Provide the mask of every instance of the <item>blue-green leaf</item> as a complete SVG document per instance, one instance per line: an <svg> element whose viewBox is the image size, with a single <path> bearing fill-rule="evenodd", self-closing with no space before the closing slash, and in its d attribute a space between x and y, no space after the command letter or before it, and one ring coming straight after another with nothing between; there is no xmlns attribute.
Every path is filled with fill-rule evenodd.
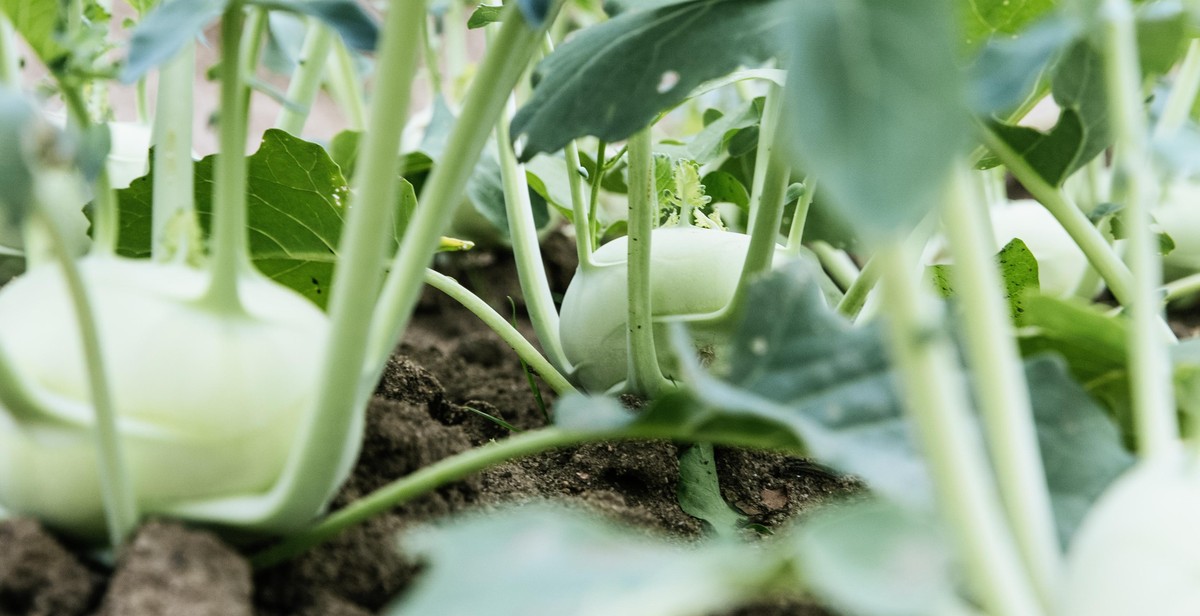
<svg viewBox="0 0 1200 616"><path fill-rule="evenodd" d="M376 48L380 30L374 19L355 0L248 0L247 4L256 5L265 9L286 11L310 16L322 21L337 32L349 47L361 51L372 51Z"/></svg>
<svg viewBox="0 0 1200 616"><path fill-rule="evenodd" d="M956 57L956 45L948 3L941 0L810 0L794 3L793 20L785 33L791 44L787 98L788 122L802 168L820 179L823 193L837 205L839 213L869 239L899 232L914 226L934 205L948 171L963 151L970 128L966 107L964 78Z"/></svg>
<svg viewBox="0 0 1200 616"><path fill-rule="evenodd" d="M557 151L575 138L590 134L609 142L620 141L649 124L662 111L680 104L700 83L729 74L743 65L757 65L777 55L777 39L787 33L777 8L784 0L692 0L650 10L629 12L579 32L536 67L534 94L513 120L511 131L523 161L538 153Z"/></svg>
<svg viewBox="0 0 1200 616"><path fill-rule="evenodd" d="M143 77L152 69L174 57L188 43L195 39L205 28L223 13L230 0L174 0L162 3L142 19L132 36L128 57L120 75L121 82L132 83Z"/></svg>

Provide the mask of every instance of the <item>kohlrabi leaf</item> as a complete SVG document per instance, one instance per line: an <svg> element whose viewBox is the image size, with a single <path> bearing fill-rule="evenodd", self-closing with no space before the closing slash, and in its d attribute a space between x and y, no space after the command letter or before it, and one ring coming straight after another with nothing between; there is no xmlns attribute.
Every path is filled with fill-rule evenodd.
<svg viewBox="0 0 1200 616"><path fill-rule="evenodd" d="M1078 35L1079 27L1076 22L1059 16L1052 16L1028 27L1019 36L994 37L983 46L968 70L970 103L973 111L983 116L1012 110L1030 96L1040 79L1059 53Z"/></svg>
<svg viewBox="0 0 1200 616"><path fill-rule="evenodd" d="M999 251L996 257L1005 289L1005 297L1009 304L1011 316L1014 322L1021 323L1023 318L1025 297L1031 292L1039 291L1039 276L1037 260L1021 239L1013 239ZM943 298L954 297L953 265L933 265L928 268L928 274L932 277L934 285Z"/></svg>
<svg viewBox="0 0 1200 616"><path fill-rule="evenodd" d="M492 23L500 22L504 7L501 5L480 4L470 16L467 25L468 29L475 29L482 28Z"/></svg>
<svg viewBox="0 0 1200 616"><path fill-rule="evenodd" d="M516 0L522 15L527 22L536 28L541 27L545 21L549 13L551 6L553 0Z"/></svg>
<svg viewBox="0 0 1200 616"><path fill-rule="evenodd" d="M175 0L161 3L142 19L133 33L128 56L120 76L122 83L133 83L145 76L150 70L172 58L189 42L195 39L206 26L218 18L226 8L229 0Z"/></svg>
<svg viewBox="0 0 1200 616"><path fill-rule="evenodd" d="M1154 2L1145 4L1138 9L1137 36L1141 69L1144 76L1163 75L1170 71L1183 56L1190 39L1195 36L1194 28L1182 6L1173 2Z"/></svg>
<svg viewBox="0 0 1200 616"><path fill-rule="evenodd" d="M375 21L356 0L247 0L247 4L255 5L268 10L285 11L310 16L319 20L339 34L348 47L361 51L373 51L377 45L379 30Z"/></svg>
<svg viewBox="0 0 1200 616"><path fill-rule="evenodd" d="M809 0L790 4L792 17L785 32L792 50L788 65L787 120L799 163L807 172L821 179L821 193L837 205L838 212L866 238L875 239L911 228L934 206L947 174L962 152L970 129L962 70L957 60L951 16L942 0Z"/></svg>
<svg viewBox="0 0 1200 616"><path fill-rule="evenodd" d="M717 536L734 537L744 525L747 519L728 504L721 495L713 448L711 444L699 443L688 448L679 456L680 474L678 490L679 505L684 512L707 523Z"/></svg>
<svg viewBox="0 0 1200 616"><path fill-rule="evenodd" d="M539 505L458 520L443 527L415 532L402 540L403 550L428 564L410 591L382 613L391 616L446 614L487 614L491 616L553 616L584 614L634 616L668 616L719 613L758 596L784 570L782 553L762 551L756 547L724 542L682 547L677 540L658 539L583 515Z"/></svg>
<svg viewBox="0 0 1200 616"><path fill-rule="evenodd" d="M825 604L851 614L878 616L911 616L937 613L955 598L955 569L951 551L932 519L884 502L869 500L823 509L799 526L786 541L793 546L800 577Z"/></svg>
<svg viewBox="0 0 1200 616"><path fill-rule="evenodd" d="M511 131L522 160L541 152L555 152L575 138L590 134L609 142L620 141L649 124L658 113L685 100L694 88L707 81L730 73L742 65L757 65L776 55L779 39L788 33L777 7L787 3L780 0L693 0L652 10L630 12L580 31L537 66L534 94L513 120Z"/></svg>
<svg viewBox="0 0 1200 616"><path fill-rule="evenodd" d="M688 150L694 160L703 164L714 161L725 152L730 140L743 129L757 125L760 120L764 99L759 98L744 104L740 110L724 114L706 125L688 144Z"/></svg>
<svg viewBox="0 0 1200 616"><path fill-rule="evenodd" d="M247 159L248 228L252 261L264 274L304 295L323 308L329 292L349 191L341 169L320 146L274 129L266 131L260 149ZM152 175L137 180L127 189L118 191L121 220L118 250L123 256L144 257L149 256ZM212 219L213 167L215 156L208 156L195 164L196 213L206 234ZM393 251L415 203L415 196L410 185L402 185L395 220L397 234Z"/></svg>
<svg viewBox="0 0 1200 616"><path fill-rule="evenodd" d="M509 229L500 164L494 146L485 149L466 187L466 195L472 207L498 230L502 238L508 239ZM535 191L530 188L529 193L534 220L535 228L542 229L550 219L546 201Z"/></svg>
<svg viewBox="0 0 1200 616"><path fill-rule="evenodd" d="M45 64L51 65L67 52L58 39L64 3L54 0L0 0L0 12L7 16L13 27L22 37L37 57Z"/></svg>
<svg viewBox="0 0 1200 616"><path fill-rule="evenodd" d="M734 204L744 210L748 210L749 204L749 190L736 177L729 173L721 171L716 171L705 175L702 179L706 194L716 203L725 202Z"/></svg>
<svg viewBox="0 0 1200 616"><path fill-rule="evenodd" d="M633 11L641 11L652 10L672 5L680 4L691 0L604 0L603 5L605 12L614 17L622 13Z"/></svg>
<svg viewBox="0 0 1200 616"><path fill-rule="evenodd" d="M1025 371L1034 411L1038 437L1060 541L1065 549L1088 511L1108 486L1135 462L1134 456L1122 446L1122 435L1110 417L1067 372L1063 361L1058 358L1040 357L1027 361Z"/></svg>
<svg viewBox="0 0 1200 616"><path fill-rule="evenodd" d="M1032 23L1049 13L1056 5L1055 0L955 0L965 45L972 47L983 44L997 35L1013 35L1019 33Z"/></svg>

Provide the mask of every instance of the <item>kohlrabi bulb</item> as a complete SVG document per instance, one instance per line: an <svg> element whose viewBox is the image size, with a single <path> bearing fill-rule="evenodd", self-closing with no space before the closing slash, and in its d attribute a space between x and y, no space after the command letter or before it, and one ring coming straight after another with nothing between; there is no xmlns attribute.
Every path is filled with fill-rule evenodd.
<svg viewBox="0 0 1200 616"><path fill-rule="evenodd" d="M328 332L328 318L305 298L262 277L244 277L238 284L246 315L232 316L216 313L196 303L208 286L209 274L189 267L107 257L88 257L79 263L92 299L128 469L139 506L148 513L191 500L265 492L277 479L316 393L319 365ZM0 290L0 342L25 380L87 412L68 418L61 409L49 411L65 423L17 421L0 407L0 505L14 512L36 516L56 528L82 537L100 537L104 528L90 392L75 312L59 268L51 264L31 271Z"/></svg>
<svg viewBox="0 0 1200 616"><path fill-rule="evenodd" d="M990 211L997 247L1003 247L1016 237L1022 240L1038 262L1040 288L1046 295L1065 296L1074 293L1089 265L1086 256L1062 226L1044 206L1033 200L1019 200L995 206Z"/></svg>
<svg viewBox="0 0 1200 616"><path fill-rule="evenodd" d="M1067 296L1073 294L1088 266L1086 256L1052 215L1038 202L1031 200L1019 200L994 205L989 209L997 249L1002 248L1016 238L1022 240L1038 262L1040 288L1043 293L1054 296ZM922 260L927 264L946 263L950 262L948 242L944 237L938 237L929 242Z"/></svg>
<svg viewBox="0 0 1200 616"><path fill-rule="evenodd" d="M578 271L569 286L562 303L560 327L563 350L576 369L572 378L590 392L605 392L627 379L627 238L623 237L599 247L593 254L595 269ZM651 302L654 319L704 316L724 309L733 297L750 241L749 236L738 233L689 227L666 227L653 230L651 244ZM659 361L665 375L672 376L675 364L665 326L656 323L655 338ZM696 343L702 347L716 343L716 333L702 328L692 328Z"/></svg>
<svg viewBox="0 0 1200 616"><path fill-rule="evenodd" d="M1169 456L1142 462L1115 482L1090 511L1070 548L1062 609L1054 612L1066 616L1127 616L1138 614L1161 616L1193 616L1200 613L1200 469L1194 459Z"/></svg>
<svg viewBox="0 0 1200 616"><path fill-rule="evenodd" d="M1200 272L1200 182L1178 182L1167 186L1163 194L1159 207L1153 210L1153 215L1163 232L1170 236L1175 245L1173 250L1163 256L1164 275L1168 280Z"/></svg>

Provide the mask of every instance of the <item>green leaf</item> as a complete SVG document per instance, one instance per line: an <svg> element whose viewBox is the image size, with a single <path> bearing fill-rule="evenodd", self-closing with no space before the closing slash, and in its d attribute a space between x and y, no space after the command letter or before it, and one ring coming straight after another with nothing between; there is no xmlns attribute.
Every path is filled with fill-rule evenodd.
<svg viewBox="0 0 1200 616"><path fill-rule="evenodd" d="M965 46L972 47L980 45L999 34L1010 35L1019 33L1029 25L1054 9L1056 4L1055 0L956 0Z"/></svg>
<svg viewBox="0 0 1200 616"><path fill-rule="evenodd" d="M1144 76L1164 75L1169 72L1184 55L1190 39L1195 33L1191 30L1187 14L1178 3L1156 2L1146 4L1138 8L1137 35L1139 50L1140 67Z"/></svg>
<svg viewBox="0 0 1200 616"><path fill-rule="evenodd" d="M1014 109L1030 95L1057 56L1078 34L1080 29L1077 22L1053 15L1029 27L1016 37L996 37L983 46L968 71L971 108L979 115L986 116Z"/></svg>
<svg viewBox="0 0 1200 616"><path fill-rule="evenodd" d="M694 160L703 164L717 160L729 144L730 140L743 129L757 125L760 120L764 99L760 98L753 101L748 102L737 112L725 114L706 125L688 144L688 150Z"/></svg>
<svg viewBox="0 0 1200 616"><path fill-rule="evenodd" d="M429 563L411 591L383 612L389 616L448 614L487 614L491 616L557 616L569 614L619 614L623 616L677 616L720 612L760 595L782 571L782 555L735 543L718 543L681 547L678 542L652 537L591 518L538 504L459 520L444 527L411 534L402 541L406 551Z"/></svg>
<svg viewBox="0 0 1200 616"><path fill-rule="evenodd" d="M535 28L540 28L548 17L552 0L516 0L517 5L526 21Z"/></svg>
<svg viewBox="0 0 1200 616"><path fill-rule="evenodd" d="M379 28L375 21L363 8L359 3L353 0L247 0L246 4L255 5L271 11L284 11L311 16L323 22L338 33L349 48L366 52L375 50L379 36Z"/></svg>
<svg viewBox="0 0 1200 616"><path fill-rule="evenodd" d="M1135 458L1122 444L1122 437L1117 427L1102 408L1068 375L1063 359L1050 357L1038 357L1027 362L1025 370L1034 412L1040 449L1052 502L1060 543L1065 549L1096 500L1115 479L1134 464Z"/></svg>
<svg viewBox="0 0 1200 616"><path fill-rule="evenodd" d="M509 227L500 165L494 144L484 152L466 186L466 194L471 206L491 224L506 242L509 236ZM546 202L535 190L529 190L535 228L541 229L549 222L549 215Z"/></svg>
<svg viewBox="0 0 1200 616"><path fill-rule="evenodd" d="M154 68L174 57L188 43L195 39L205 28L222 14L230 0L176 0L161 3L142 19L133 33L128 56L120 75L120 80L127 84L136 82Z"/></svg>
<svg viewBox="0 0 1200 616"><path fill-rule="evenodd" d="M480 4L471 15L467 24L468 29L475 29L482 28L492 23L496 23L500 21L504 7L500 5L494 5Z"/></svg>
<svg viewBox="0 0 1200 616"><path fill-rule="evenodd" d="M555 152L575 138L590 134L608 142L620 141L649 124L662 111L676 106L703 82L731 73L740 66L760 64L776 54L776 39L787 32L777 9L783 0L694 0L652 10L630 12L580 31L537 66L534 94L513 120L511 132L523 161L540 152Z"/></svg>
<svg viewBox="0 0 1200 616"><path fill-rule="evenodd" d="M320 146L273 129L266 132L259 150L247 158L248 227L252 262L267 276L301 293L319 306L324 308L331 283L349 190L341 170ZM124 256L139 258L150 256L152 179L151 175L134 181L128 189L117 191L122 220L117 251ZM214 156L209 156L196 163L196 204L199 221L206 235L211 224ZM390 250L395 251L401 231L416 204L412 185L403 185L395 221L397 235Z"/></svg>
<svg viewBox="0 0 1200 616"><path fill-rule="evenodd" d="M716 203L725 202L732 203L744 210L748 210L749 204L749 193L746 187L733 175L722 171L714 171L704 176L702 180L706 194Z"/></svg>
<svg viewBox="0 0 1200 616"><path fill-rule="evenodd" d="M63 25L62 7L63 3L58 0L0 0L0 11L6 15L16 31L21 35L37 57L46 65L53 66L61 56L65 55L67 51L59 41L58 36Z"/></svg>
<svg viewBox="0 0 1200 616"><path fill-rule="evenodd" d="M1039 291L1039 279L1038 264L1033 254L1020 239L1014 239L999 251L996 257L1005 289L1005 298L1009 304L1011 318L1018 324L1023 323L1025 299L1031 291ZM934 265L927 269L934 282L934 286L944 298L954 297L953 265Z"/></svg>
<svg viewBox="0 0 1200 616"><path fill-rule="evenodd" d="M680 457L680 482L678 488L678 496L680 507L686 513L707 523L717 536L728 537L736 537L747 519L731 507L721 495L713 448L711 444L700 443L689 447Z"/></svg>
<svg viewBox="0 0 1200 616"><path fill-rule="evenodd" d="M939 530L931 519L876 500L869 500L822 509L799 527L789 541L795 552L802 577L822 602L850 614L869 614L873 616L909 616L940 613L955 596L955 573L950 552Z"/></svg>
<svg viewBox="0 0 1200 616"><path fill-rule="evenodd" d="M970 128L965 103L964 78L957 62L951 21L942 0L812 0L796 3L788 38L792 43L787 92L788 124L800 151L796 152L801 167L821 180L823 193L838 205L839 213L869 239L899 233L914 226L936 202L946 174L962 152Z"/></svg>

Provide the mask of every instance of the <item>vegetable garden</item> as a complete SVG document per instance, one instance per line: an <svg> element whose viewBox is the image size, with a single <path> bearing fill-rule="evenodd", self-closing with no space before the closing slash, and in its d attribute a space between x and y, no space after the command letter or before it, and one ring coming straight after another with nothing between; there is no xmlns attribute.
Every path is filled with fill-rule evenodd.
<svg viewBox="0 0 1200 616"><path fill-rule="evenodd" d="M1200 406L1200 2L1188 0L511 0L499 4L435 0L0 0L0 491L0 614L525 614L1188 615L1200 613L1198 434Z"/></svg>

